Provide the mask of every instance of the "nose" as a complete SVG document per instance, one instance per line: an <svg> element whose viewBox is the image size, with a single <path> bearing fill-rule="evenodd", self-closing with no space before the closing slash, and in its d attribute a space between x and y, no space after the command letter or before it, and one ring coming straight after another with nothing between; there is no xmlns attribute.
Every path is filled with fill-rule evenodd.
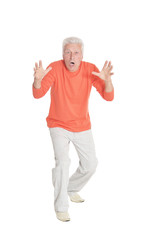
<svg viewBox="0 0 160 240"><path fill-rule="evenodd" d="M73 57L73 53L71 51L70 56L71 60Z"/></svg>

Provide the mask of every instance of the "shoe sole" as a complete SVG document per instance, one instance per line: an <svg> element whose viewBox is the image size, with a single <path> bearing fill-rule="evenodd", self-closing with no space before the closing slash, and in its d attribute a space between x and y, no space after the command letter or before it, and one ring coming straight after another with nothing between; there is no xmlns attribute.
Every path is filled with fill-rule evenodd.
<svg viewBox="0 0 160 240"><path fill-rule="evenodd" d="M77 201L71 200L73 202L77 203L81 203L85 201L86 200L81 201Z"/></svg>
<svg viewBox="0 0 160 240"><path fill-rule="evenodd" d="M63 222L69 222L70 220L71 219L64 220L57 218L59 220Z"/></svg>

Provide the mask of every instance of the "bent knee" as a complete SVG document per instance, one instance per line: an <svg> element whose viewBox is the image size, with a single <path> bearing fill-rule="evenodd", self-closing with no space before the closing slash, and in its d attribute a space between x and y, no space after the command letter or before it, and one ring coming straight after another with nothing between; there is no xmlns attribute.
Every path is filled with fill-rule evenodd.
<svg viewBox="0 0 160 240"><path fill-rule="evenodd" d="M99 159L95 158L94 162L91 167L91 170L94 171L96 170L98 164L98 160Z"/></svg>
<svg viewBox="0 0 160 240"><path fill-rule="evenodd" d="M95 156L94 158L91 158L89 162L88 160L88 163L87 163L85 168L86 172L91 172L91 173L96 171L96 169L98 164L98 160Z"/></svg>

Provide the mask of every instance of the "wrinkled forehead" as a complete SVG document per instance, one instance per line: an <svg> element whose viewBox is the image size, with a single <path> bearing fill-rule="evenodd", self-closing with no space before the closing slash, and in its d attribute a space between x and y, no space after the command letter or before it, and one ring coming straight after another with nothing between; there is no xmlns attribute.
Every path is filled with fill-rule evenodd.
<svg viewBox="0 0 160 240"><path fill-rule="evenodd" d="M76 43L72 43L70 44L66 44L64 47L64 51L69 50L74 52L75 51L82 51L82 47L81 44L76 44L78 43L74 44Z"/></svg>

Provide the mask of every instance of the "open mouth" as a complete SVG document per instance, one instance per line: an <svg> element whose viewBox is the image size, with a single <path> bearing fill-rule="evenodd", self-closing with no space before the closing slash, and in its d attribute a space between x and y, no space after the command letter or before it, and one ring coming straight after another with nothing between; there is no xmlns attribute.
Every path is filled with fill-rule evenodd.
<svg viewBox="0 0 160 240"><path fill-rule="evenodd" d="M71 61L70 64L72 66L75 64L74 61Z"/></svg>

